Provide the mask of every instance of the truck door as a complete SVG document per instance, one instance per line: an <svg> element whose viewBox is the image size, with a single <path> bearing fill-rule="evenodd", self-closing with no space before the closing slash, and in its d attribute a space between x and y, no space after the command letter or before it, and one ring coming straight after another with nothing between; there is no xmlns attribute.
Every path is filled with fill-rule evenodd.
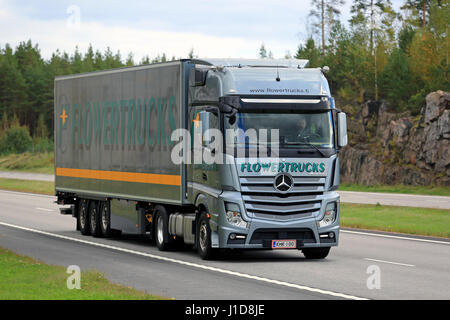
<svg viewBox="0 0 450 320"><path fill-rule="evenodd" d="M221 189L219 170L220 163L208 161L218 157L222 152L222 147L216 148L217 143L223 143L222 137L212 136L210 129L220 130L220 115L218 109L213 107L196 107L191 109L190 116L191 152L191 164L188 170L188 181L210 187L216 189ZM220 138L220 141L215 140Z"/></svg>

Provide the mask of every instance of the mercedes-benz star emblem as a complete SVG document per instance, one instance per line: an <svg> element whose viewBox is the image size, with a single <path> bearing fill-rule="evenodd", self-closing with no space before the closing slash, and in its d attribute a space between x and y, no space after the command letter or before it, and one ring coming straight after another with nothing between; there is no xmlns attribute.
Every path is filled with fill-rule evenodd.
<svg viewBox="0 0 450 320"><path fill-rule="evenodd" d="M290 191L293 186L294 183L293 178L290 174L286 173L279 173L279 174L275 176L274 183L274 188L278 191L282 193L286 193L286 192Z"/></svg>

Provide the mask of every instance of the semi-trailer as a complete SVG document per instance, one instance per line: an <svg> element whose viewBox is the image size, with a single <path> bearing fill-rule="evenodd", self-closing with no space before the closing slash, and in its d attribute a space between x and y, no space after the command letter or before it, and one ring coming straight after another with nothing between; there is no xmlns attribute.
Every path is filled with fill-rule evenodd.
<svg viewBox="0 0 450 320"><path fill-rule="evenodd" d="M57 77L55 81L55 191L58 204L70 206L60 210L76 218L76 228L84 235L103 237L121 233L145 235L153 239L160 250L171 250L181 243L192 245L203 259L209 259L221 249L300 249L307 258L318 259L327 257L331 247L338 245L340 208L339 196L336 191L339 185L339 150L347 144L346 115L336 108L325 74L328 68L306 68L308 60L288 59L184 59L177 61Z"/></svg>

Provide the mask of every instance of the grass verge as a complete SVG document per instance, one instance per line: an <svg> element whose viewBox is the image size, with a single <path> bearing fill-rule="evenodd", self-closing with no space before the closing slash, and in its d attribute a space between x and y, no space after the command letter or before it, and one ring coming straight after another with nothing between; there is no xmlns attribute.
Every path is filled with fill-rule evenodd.
<svg viewBox="0 0 450 320"><path fill-rule="evenodd" d="M450 196L450 187L434 186L417 186L395 185L383 185L367 186L352 184L342 184L339 186L339 190L346 191L372 192L398 193L409 194L431 195L446 196Z"/></svg>
<svg viewBox="0 0 450 320"><path fill-rule="evenodd" d="M54 188L54 182L44 181L23 180L15 179L0 178L0 189L15 191L26 192L30 192L51 195L55 195Z"/></svg>
<svg viewBox="0 0 450 320"><path fill-rule="evenodd" d="M54 174L54 152L44 153L30 153L26 152L21 154L13 154L0 156L0 171L13 171L30 172L37 173Z"/></svg>
<svg viewBox="0 0 450 320"><path fill-rule="evenodd" d="M71 275L66 273L66 268L59 266L54 266L48 265L29 257L19 255L0 247L0 269L2 274L0 278L0 300L60 300L64 299L77 300L153 300L167 299L158 296L150 295L144 292L109 282L101 273L95 271L81 272L81 289L75 289L69 290L67 287L67 278Z"/></svg>
<svg viewBox="0 0 450 320"><path fill-rule="evenodd" d="M341 203L341 226L345 227L367 229L429 236L433 236L450 238L450 210L440 209L417 208L379 205L373 205Z"/></svg>

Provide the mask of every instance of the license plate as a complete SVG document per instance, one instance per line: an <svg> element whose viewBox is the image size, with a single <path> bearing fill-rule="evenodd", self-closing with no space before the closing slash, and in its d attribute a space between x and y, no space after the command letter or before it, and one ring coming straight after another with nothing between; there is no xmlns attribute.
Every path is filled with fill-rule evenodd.
<svg viewBox="0 0 450 320"><path fill-rule="evenodd" d="M297 241L295 240L272 240L272 249L290 249L297 248Z"/></svg>

